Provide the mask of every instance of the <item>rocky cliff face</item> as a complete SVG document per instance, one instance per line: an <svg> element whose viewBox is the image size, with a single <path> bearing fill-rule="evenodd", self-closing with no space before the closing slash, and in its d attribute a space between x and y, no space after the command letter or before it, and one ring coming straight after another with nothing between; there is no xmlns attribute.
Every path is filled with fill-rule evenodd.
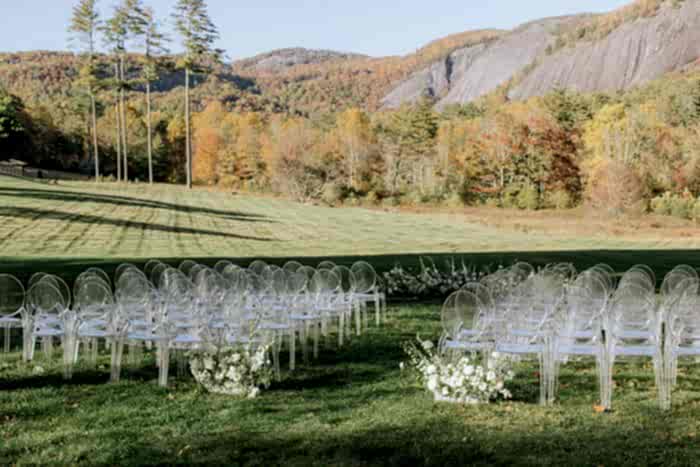
<svg viewBox="0 0 700 467"><path fill-rule="evenodd" d="M624 90L659 77L665 73L679 69L700 57L700 0L687 0L678 7L666 4L655 17L644 18L622 25L605 38L597 42L580 44L573 48L565 48L549 56L542 57L538 65L518 84L510 91L509 96L514 99L521 99L544 94L556 88L567 88L583 92Z"/></svg>
<svg viewBox="0 0 700 467"><path fill-rule="evenodd" d="M496 40L461 49L450 54L446 59L416 73L402 83L383 100L383 107L388 108L395 108L406 102L412 102L424 95L430 95L439 99L438 108L449 104L469 102L495 89L543 54L547 47L554 43L556 30L563 22L576 21L578 17L560 17L546 19L526 24Z"/></svg>
<svg viewBox="0 0 700 467"><path fill-rule="evenodd" d="M685 0L679 6L667 1L653 17L641 18L622 24L606 37L594 42L585 42L547 54L556 45L558 28L570 28L582 23L589 16L573 16L547 19L526 24L492 42L457 50L444 60L414 74L399 85L382 100L383 108L395 108L406 102L413 102L423 95L436 97L438 110L449 104L470 102L488 93L522 73L523 77L515 82L508 96L513 99L523 99L544 94L556 88L566 88L583 92L623 90L659 77L665 73L679 69L700 58L700 0Z"/></svg>

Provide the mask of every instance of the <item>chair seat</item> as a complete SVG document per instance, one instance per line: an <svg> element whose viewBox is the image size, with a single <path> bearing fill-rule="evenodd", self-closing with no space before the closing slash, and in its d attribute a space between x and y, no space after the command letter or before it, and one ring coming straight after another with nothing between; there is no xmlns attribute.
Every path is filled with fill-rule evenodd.
<svg viewBox="0 0 700 467"><path fill-rule="evenodd" d="M616 346L614 350L615 355L624 356L648 356L650 357L655 355L657 351L656 346L642 345L638 346Z"/></svg>
<svg viewBox="0 0 700 467"><path fill-rule="evenodd" d="M673 350L673 354L677 356L695 356L700 355L700 347L680 347Z"/></svg>
<svg viewBox="0 0 700 467"><path fill-rule="evenodd" d="M491 344L483 342L469 342L455 341L447 340L444 345L446 349L459 350L483 350L491 347Z"/></svg>
<svg viewBox="0 0 700 467"><path fill-rule="evenodd" d="M60 329L50 328L42 328L34 331L33 334L36 337L55 337L62 336L64 335L64 331Z"/></svg>
<svg viewBox="0 0 700 467"><path fill-rule="evenodd" d="M496 350L503 353L524 354L532 354L541 353L543 350L543 345L539 344L527 344L505 343L501 343L496 346Z"/></svg>
<svg viewBox="0 0 700 467"><path fill-rule="evenodd" d="M564 344L559 347L559 353L569 355L596 355L599 353L600 349L598 345L578 344Z"/></svg>
<svg viewBox="0 0 700 467"><path fill-rule="evenodd" d="M290 319L292 320L299 321L317 321L321 319L321 315L290 315Z"/></svg>

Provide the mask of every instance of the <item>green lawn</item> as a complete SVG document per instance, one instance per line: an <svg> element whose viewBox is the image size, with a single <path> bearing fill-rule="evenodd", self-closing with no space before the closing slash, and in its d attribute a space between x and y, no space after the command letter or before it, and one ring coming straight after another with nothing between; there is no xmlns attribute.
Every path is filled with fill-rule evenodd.
<svg viewBox="0 0 700 467"><path fill-rule="evenodd" d="M605 465L695 465L700 455L700 395L696 373L689 377L687 365L682 367L672 412L664 413L656 409L652 370L649 364L629 364L617 366L613 413L596 413L593 407L597 399L594 364L569 362L562 370L560 403L547 409L537 405L538 389L534 366L520 365L513 387L514 400L485 406L457 406L433 403L430 396L397 368L403 357L401 343L417 335L437 337L439 330L439 307L418 305L389 308L389 321L380 328L375 328L340 351L333 346L322 349L321 359L288 375L255 400L240 400L204 393L186 376L174 378L170 389L158 388L152 356L147 356L141 365L125 370L121 384L108 384L107 356L100 357L101 369L80 368L72 382L62 382L59 364L39 360L27 368L18 363L16 355L0 355L0 464L66 463L103 464L162 464L199 462L253 465L419 465L512 464Z"/></svg>
<svg viewBox="0 0 700 467"><path fill-rule="evenodd" d="M680 262L700 263L700 254L695 250L649 250L666 247L666 243L635 240L603 234L589 238L566 233L555 235L501 229L467 221L465 217L449 213L415 214L356 208L335 208L305 205L284 200L201 190L188 191L176 185L129 185L64 182L54 185L0 176L0 272L14 273L25 279L35 271L57 273L70 280L87 267L97 265L111 272L119 263L127 261L142 264L149 258L159 258L176 264L186 257L210 264L221 258L231 258L243 263L262 257L281 264L287 258L305 257L311 265L329 257L339 263L351 263L360 258L369 260L382 272L397 263L415 267L421 254L440 256L464 255L464 262L479 265L510 264L518 259L540 265L556 261L570 261L580 268L606 261L619 271L640 262L651 265L660 275ZM696 241L691 238L675 244L677 248L694 248Z"/></svg>

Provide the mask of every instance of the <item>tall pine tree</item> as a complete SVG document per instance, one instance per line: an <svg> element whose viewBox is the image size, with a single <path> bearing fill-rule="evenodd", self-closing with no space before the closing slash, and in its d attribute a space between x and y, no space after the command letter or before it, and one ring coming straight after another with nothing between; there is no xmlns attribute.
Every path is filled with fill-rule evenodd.
<svg viewBox="0 0 700 467"><path fill-rule="evenodd" d="M96 8L97 0L80 0L78 4L74 7L71 22L68 28L73 40L77 41L87 60L80 70L79 79L80 84L86 89L90 97L92 131L95 171L95 181L99 181L100 170L97 131L97 116L95 92L98 85L95 60L96 42L97 34L100 23L99 14Z"/></svg>
<svg viewBox="0 0 700 467"><path fill-rule="evenodd" d="M151 84L159 78L159 67L158 56L168 52L166 46L167 38L160 30L160 24L156 19L153 10L148 7L144 8L137 4L131 22L131 29L144 53L141 79L146 89L146 111L148 172L149 184L153 183L153 138L151 111Z"/></svg>
<svg viewBox="0 0 700 467"><path fill-rule="evenodd" d="M192 145L190 99L190 76L195 71L200 72L204 71L202 66L206 64L219 61L221 57L221 51L213 47L214 42L218 39L219 35L217 29L209 17L205 0L178 0L173 15L176 31L180 35L185 53L180 65L185 71L185 98L186 152L186 177L188 189L192 187Z"/></svg>

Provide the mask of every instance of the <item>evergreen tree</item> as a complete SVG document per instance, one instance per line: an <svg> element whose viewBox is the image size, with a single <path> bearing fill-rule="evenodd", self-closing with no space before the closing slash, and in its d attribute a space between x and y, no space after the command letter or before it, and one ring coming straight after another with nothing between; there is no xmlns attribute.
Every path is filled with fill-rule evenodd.
<svg viewBox="0 0 700 467"><path fill-rule="evenodd" d="M121 5L114 8L113 16L107 20L102 28L105 44L112 54L114 59L114 75L112 83L115 91L116 125L117 138L116 143L117 155L116 159L117 169L117 180L127 180L127 171L125 166L123 175L122 173L122 162L126 163L128 154L126 146L126 127L124 105L124 92L126 84L124 81L123 70L124 58L126 54L126 43L128 35L128 18L125 8Z"/></svg>
<svg viewBox="0 0 700 467"><path fill-rule="evenodd" d="M151 107L151 83L157 80L159 75L159 67L158 56L168 52L166 47L167 39L165 35L160 32L160 24L155 18L154 11L150 8L143 8L138 5L136 6L131 24L131 28L144 52L141 80L145 83L146 93L146 111L148 172L149 180L149 184L153 184L153 137Z"/></svg>
<svg viewBox="0 0 700 467"><path fill-rule="evenodd" d="M99 16L96 8L97 0L81 0L73 9L73 15L68 29L74 41L78 42L86 58L85 64L81 67L79 81L81 85L85 87L90 97L95 173L95 180L99 181L100 168L99 163L99 152L97 136L97 116L95 92L98 85L95 61L96 37L100 23Z"/></svg>
<svg viewBox="0 0 700 467"><path fill-rule="evenodd" d="M180 65L185 71L185 100L186 166L186 177L188 189L192 187L192 148L190 104L190 75L195 71L201 72L205 62L219 62L221 55L221 51L212 47L220 35L209 17L205 0L178 0L173 15L176 31L180 35L185 53Z"/></svg>

